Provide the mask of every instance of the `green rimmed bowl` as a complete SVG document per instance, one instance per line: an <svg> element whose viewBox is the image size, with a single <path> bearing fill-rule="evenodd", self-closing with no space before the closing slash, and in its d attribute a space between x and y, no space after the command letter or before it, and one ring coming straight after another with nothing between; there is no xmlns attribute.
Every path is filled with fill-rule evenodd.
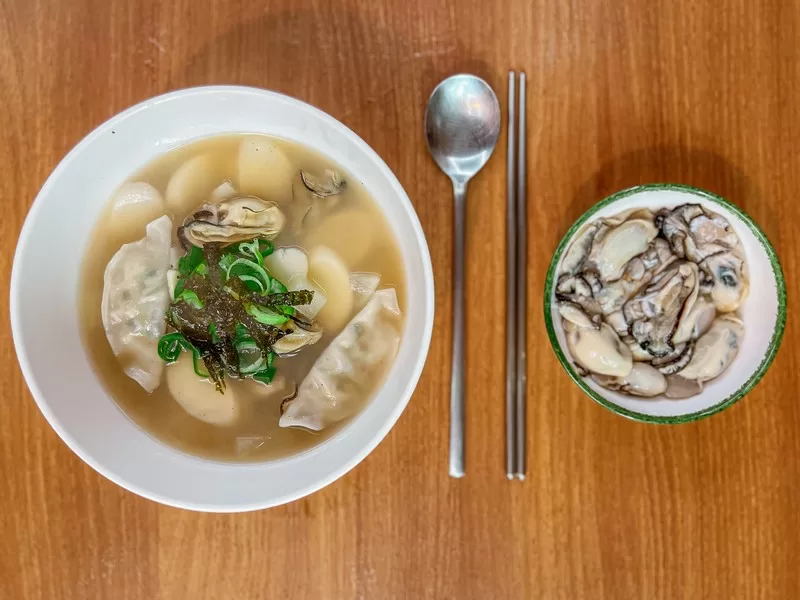
<svg viewBox="0 0 800 600"><path fill-rule="evenodd" d="M786 322L786 291L784 278L777 255L764 233L744 211L722 198L706 191L688 186L675 184L650 184L623 190L595 204L572 226L557 247L546 277L544 304L544 315L549 338L559 361L573 381L589 396L603 406L620 415L640 421L665 424L689 422L720 412L746 395L763 377L779 348ZM745 325L745 339L732 365L718 378L706 383L702 394L683 400L637 398L603 388L590 379L580 376L569 353L555 297L555 285L564 255L579 232L589 223L599 218L607 218L631 209L644 208L657 209L675 207L687 203L695 203L726 218L739 236L744 249L750 277L750 293L738 311Z"/></svg>

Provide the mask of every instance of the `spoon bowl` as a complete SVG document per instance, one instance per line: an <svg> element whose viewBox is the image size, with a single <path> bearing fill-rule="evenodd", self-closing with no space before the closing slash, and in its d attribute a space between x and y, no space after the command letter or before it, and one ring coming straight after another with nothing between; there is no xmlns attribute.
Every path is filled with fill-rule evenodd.
<svg viewBox="0 0 800 600"><path fill-rule="evenodd" d="M447 78L435 88L429 100L425 117L426 138L429 150L436 163L454 181L466 182L484 166L493 152L499 136L501 119L499 102L492 88L483 80L475 76L461 74Z"/></svg>

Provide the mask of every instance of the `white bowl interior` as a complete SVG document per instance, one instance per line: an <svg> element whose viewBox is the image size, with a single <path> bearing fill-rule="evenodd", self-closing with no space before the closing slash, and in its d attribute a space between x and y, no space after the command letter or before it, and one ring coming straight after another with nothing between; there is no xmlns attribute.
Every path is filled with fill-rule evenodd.
<svg viewBox="0 0 800 600"><path fill-rule="evenodd" d="M586 223L637 208L670 208L688 203L696 203L725 217L739 236L745 252L750 278L750 292L739 311L745 325L745 339L734 362L720 377L707 383L701 394L684 400L652 399L641 399L602 388L590 378L580 378L572 366L573 361L568 349L555 297L555 285L550 294L550 313L558 345L570 364L565 366L573 371L569 375L579 379L593 392L606 401L622 409L621 413L635 418L652 417L654 422L664 417L666 423L670 417L693 417L713 413L716 407L726 406L729 400L755 382L750 381L773 355L782 330L776 332L779 317L780 295L778 280L764 242L735 209L719 202L711 195L678 186L645 186L626 193L606 204L589 217ZM579 227L570 237L565 250L583 227ZM565 251L557 263L555 273L559 274Z"/></svg>
<svg viewBox="0 0 800 600"><path fill-rule="evenodd" d="M408 402L422 370L430 340L433 318L433 276L425 237L409 199L389 168L361 139L335 119L297 100L261 90L235 87L210 87L185 90L149 100L116 116L89 135L61 162L42 188L28 216L19 241L12 274L11 293L12 328L20 364L30 388L44 415L67 444L91 466L123 487L160 502L191 509L218 511L248 510L277 505L306 495L338 478L364 458L388 432ZM401 248L407 279L407 317L403 339L395 362L385 382L369 404L343 430L324 443L300 455L271 462L252 464L217 463L188 456L154 439L126 417L101 386L81 343L77 315L79 271L88 239L103 206L120 183L159 154L195 139L231 132L265 133L300 142L325 154L361 180L383 210Z"/></svg>

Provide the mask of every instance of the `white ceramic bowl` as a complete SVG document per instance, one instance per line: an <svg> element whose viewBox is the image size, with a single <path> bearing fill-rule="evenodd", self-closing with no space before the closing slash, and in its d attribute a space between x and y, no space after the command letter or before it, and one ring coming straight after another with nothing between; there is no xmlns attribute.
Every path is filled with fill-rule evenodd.
<svg viewBox="0 0 800 600"><path fill-rule="evenodd" d="M59 164L36 197L20 235L12 270L10 304L13 336L22 371L40 410L67 445L91 467L126 489L159 502L187 509L224 512L252 510L278 505L312 493L342 476L377 446L401 415L419 379L429 346L434 312L433 275L427 243L411 202L390 169L363 140L338 121L307 104L279 94L253 88L218 86L183 90L150 99L112 118L81 141ZM216 134L235 132L265 133L300 142L329 157L361 180L383 210L400 246L407 277L407 315L404 336L394 364L384 384L361 413L332 438L298 456L256 464L232 464L192 458L157 441L129 420L112 400L95 375L80 338L77 310L79 270L89 235L115 187L157 156L188 142Z"/></svg>
<svg viewBox="0 0 800 600"><path fill-rule="evenodd" d="M740 208L713 194L688 186L673 184L653 184L626 189L603 200L586 212L569 230L557 248L547 273L544 306L547 331L556 354L565 370L586 394L615 413L641 421L666 424L691 421L717 413L740 399L756 385L768 368L780 345L786 320L786 294L784 278L776 254L763 232ZM705 384L702 394L684 400L652 399L637 398L603 388L590 379L581 377L575 368L567 346L555 297L555 285L565 252L586 224L599 218L609 217L634 208L669 208L693 202L726 218L738 235L744 248L750 279L750 293L739 310L745 326L744 341L734 362L720 377Z"/></svg>

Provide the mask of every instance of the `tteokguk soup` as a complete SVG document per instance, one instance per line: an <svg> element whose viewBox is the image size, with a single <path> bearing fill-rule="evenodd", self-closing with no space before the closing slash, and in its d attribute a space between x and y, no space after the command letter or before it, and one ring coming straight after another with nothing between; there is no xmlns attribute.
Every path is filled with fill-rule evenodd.
<svg viewBox="0 0 800 600"><path fill-rule="evenodd" d="M82 276L80 307L84 339L99 376L115 401L133 421L162 441L193 454L218 460L255 461L291 455L322 442L362 409L381 384L396 355L402 333L405 295L403 265L394 237L381 212L360 181L323 156L300 145L262 135L224 135L195 142L161 156L117 189L100 219L88 245Z"/></svg>

